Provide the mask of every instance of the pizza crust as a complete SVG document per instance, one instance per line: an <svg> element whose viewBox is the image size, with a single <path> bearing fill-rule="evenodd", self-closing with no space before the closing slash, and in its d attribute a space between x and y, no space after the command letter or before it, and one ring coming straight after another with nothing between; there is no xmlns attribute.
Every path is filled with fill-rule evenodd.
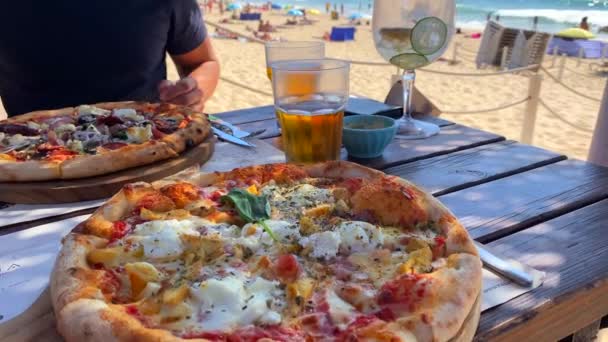
<svg viewBox="0 0 608 342"><path fill-rule="evenodd" d="M61 171L58 163L32 160L29 161L19 162L0 160L0 182L20 182L38 180L61 179Z"/></svg>
<svg viewBox="0 0 608 342"><path fill-rule="evenodd" d="M105 152L94 155L87 155L74 158L66 161L60 164L60 178L65 179L75 179L102 175L138 166L150 164L159 161L176 157L179 155L165 143L161 141L154 141L154 140L138 145L129 145L119 149Z"/></svg>
<svg viewBox="0 0 608 342"><path fill-rule="evenodd" d="M374 328L373 333L385 331L406 341L447 341L458 334L466 319L474 309L481 292L482 266L475 247L466 231L443 205L433 197L421 191L409 182L348 162L332 162L313 166L300 166L281 164L264 165L237 169L229 172L192 175L188 174L188 179L203 187L228 181L257 181L263 183L276 178L280 182L287 182L308 177L335 178L363 178L375 182L387 181L409 187L414 191L415 199L414 203L426 209L429 217L435 220L446 236L447 265L429 274L432 283L426 290L428 294L414 313ZM87 266L86 255L93 246L104 244L111 235L114 222L133 210L137 202L146 196L161 196L160 187L181 181L176 179L170 182L164 181L153 184L139 183L128 185L94 213L81 227L83 233L96 235L104 238L72 233L65 239L63 248L56 263L51 282L51 293L60 333L68 340L114 341L119 340L182 341L181 339L164 330L145 328L140 321L125 313L121 306L104 303L102 292L95 287L95 278L84 271L95 272Z"/></svg>

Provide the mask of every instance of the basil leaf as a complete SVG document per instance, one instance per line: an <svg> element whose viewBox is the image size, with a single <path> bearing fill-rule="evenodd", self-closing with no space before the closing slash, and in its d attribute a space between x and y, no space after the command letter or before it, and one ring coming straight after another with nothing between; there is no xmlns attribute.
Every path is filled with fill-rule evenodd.
<svg viewBox="0 0 608 342"><path fill-rule="evenodd" d="M228 202L232 203L242 219L247 222L250 223L258 222L263 220L270 219L271 208L268 200L266 196L256 196L243 189L237 189L239 188L229 191L231 192L220 199L224 202Z"/></svg>
<svg viewBox="0 0 608 342"><path fill-rule="evenodd" d="M114 137L121 140L127 140L128 138L127 132L125 131L119 131L114 134Z"/></svg>

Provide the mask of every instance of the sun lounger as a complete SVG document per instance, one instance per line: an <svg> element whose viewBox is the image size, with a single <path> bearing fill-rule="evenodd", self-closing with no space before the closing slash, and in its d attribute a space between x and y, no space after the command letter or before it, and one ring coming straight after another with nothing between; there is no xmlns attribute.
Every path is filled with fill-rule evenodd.
<svg viewBox="0 0 608 342"><path fill-rule="evenodd" d="M551 35L547 33L504 27L490 20L487 25L483 35L481 44L476 61L478 69L484 65L501 66L503 49L508 46L508 52L506 62L508 67L511 63L512 56L518 35L520 37L520 48L518 51L517 61L513 64L526 64L519 66L538 65L542 64ZM525 37L525 48L521 45ZM520 33L524 34L521 37Z"/></svg>

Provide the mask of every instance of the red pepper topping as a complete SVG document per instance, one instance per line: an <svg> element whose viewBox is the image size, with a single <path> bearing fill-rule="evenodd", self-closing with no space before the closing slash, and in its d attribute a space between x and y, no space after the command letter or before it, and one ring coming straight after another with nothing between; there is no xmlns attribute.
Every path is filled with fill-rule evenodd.
<svg viewBox="0 0 608 342"><path fill-rule="evenodd" d="M120 239L126 235L128 231L128 225L123 221L117 221L113 223L113 229L111 237L111 241L114 241Z"/></svg>

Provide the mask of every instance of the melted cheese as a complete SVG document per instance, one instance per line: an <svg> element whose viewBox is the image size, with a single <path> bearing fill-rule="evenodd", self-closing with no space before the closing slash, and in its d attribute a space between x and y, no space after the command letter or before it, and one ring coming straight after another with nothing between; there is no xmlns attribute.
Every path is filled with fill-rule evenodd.
<svg viewBox="0 0 608 342"><path fill-rule="evenodd" d="M304 238L300 239L300 243L303 247L308 248L312 248L311 256L315 258L322 258L326 260L333 258L337 255L341 241L339 232L327 231L323 231L325 232L316 233Z"/></svg>
<svg viewBox="0 0 608 342"><path fill-rule="evenodd" d="M149 141L153 135L151 125L146 125L143 127L130 127L126 130L127 138L128 142L139 144Z"/></svg>
<svg viewBox="0 0 608 342"><path fill-rule="evenodd" d="M337 325L341 328L345 328L354 319L356 310L353 306L343 300L332 290L327 292L326 300L329 307L329 311L328 311L333 323Z"/></svg>
<svg viewBox="0 0 608 342"><path fill-rule="evenodd" d="M341 241L341 250L346 254L362 252L369 252L379 248L383 245L384 237L380 228L366 222L354 221L350 221L341 223L337 230L340 235Z"/></svg>
<svg viewBox="0 0 608 342"><path fill-rule="evenodd" d="M126 108L124 109L115 109L113 113L116 116L124 120L129 120L138 122L146 119L142 116L137 114L136 110L130 108Z"/></svg>
<svg viewBox="0 0 608 342"><path fill-rule="evenodd" d="M192 289L198 301L198 305L201 311L202 320L200 324L206 330L230 330L240 326L245 326L256 323L263 324L279 324L282 316L267 304L280 296L282 291L278 287L279 283L275 281L268 281L258 276L253 282L245 280L243 273L236 273L235 275L221 279L210 279L202 283L198 289ZM247 286L248 282L252 284Z"/></svg>
<svg viewBox="0 0 608 342"><path fill-rule="evenodd" d="M198 232L194 230L194 223L187 220L177 221L179 220L163 220L159 221L154 221L146 222L136 226L132 235L141 236L139 242L143 247L145 257L152 259L169 259L179 257L184 251L184 247L180 235L201 236Z"/></svg>
<svg viewBox="0 0 608 342"><path fill-rule="evenodd" d="M75 132L76 130L76 126L73 124L63 124L54 129L57 134L60 135L63 133L70 132Z"/></svg>
<svg viewBox="0 0 608 342"><path fill-rule="evenodd" d="M27 142L28 140L26 137L20 134L14 134L16 135L9 136L8 139L9 146L14 146L23 144Z"/></svg>
<svg viewBox="0 0 608 342"><path fill-rule="evenodd" d="M256 223L257 224L248 224L243 227L241 231L241 236L233 241L236 243L246 247L255 252L262 248L272 246L276 243L268 233L263 229L261 225ZM278 239L280 243L289 244L296 244L301 237L298 226L285 221L275 220L266 220L265 223L272 232L274 236Z"/></svg>
<svg viewBox="0 0 608 342"><path fill-rule="evenodd" d="M78 115L92 115L97 116L108 115L112 112L111 111L100 108L94 106L86 105L82 105L78 107L77 106L77 111Z"/></svg>

